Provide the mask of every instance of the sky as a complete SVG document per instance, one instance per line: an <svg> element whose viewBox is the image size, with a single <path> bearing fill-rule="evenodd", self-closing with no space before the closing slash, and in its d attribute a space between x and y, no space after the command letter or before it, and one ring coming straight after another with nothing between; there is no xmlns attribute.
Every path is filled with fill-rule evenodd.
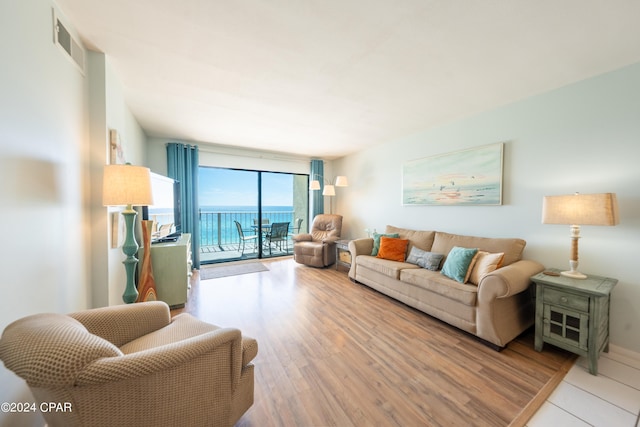
<svg viewBox="0 0 640 427"><path fill-rule="evenodd" d="M199 206L256 206L258 202L258 172L207 167L199 167ZM263 206L293 206L293 175L280 173L262 172Z"/></svg>

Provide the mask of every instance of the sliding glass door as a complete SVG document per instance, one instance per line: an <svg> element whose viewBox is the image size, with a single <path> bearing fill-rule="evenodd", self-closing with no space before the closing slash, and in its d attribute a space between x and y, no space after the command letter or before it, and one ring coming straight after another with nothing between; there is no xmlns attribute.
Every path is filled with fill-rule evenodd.
<svg viewBox="0 0 640 427"><path fill-rule="evenodd" d="M306 231L308 226L308 175L205 167L199 167L199 200L201 263L209 263L292 255L292 234Z"/></svg>

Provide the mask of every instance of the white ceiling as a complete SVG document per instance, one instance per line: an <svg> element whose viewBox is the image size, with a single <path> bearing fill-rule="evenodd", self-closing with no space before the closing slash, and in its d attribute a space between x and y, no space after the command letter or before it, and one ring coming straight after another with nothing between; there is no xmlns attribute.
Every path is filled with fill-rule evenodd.
<svg viewBox="0 0 640 427"><path fill-rule="evenodd" d="M328 158L335 158L366 147L461 118L640 61L640 0L181 0L55 0L90 49L105 52L124 87L127 104L148 135Z"/></svg>

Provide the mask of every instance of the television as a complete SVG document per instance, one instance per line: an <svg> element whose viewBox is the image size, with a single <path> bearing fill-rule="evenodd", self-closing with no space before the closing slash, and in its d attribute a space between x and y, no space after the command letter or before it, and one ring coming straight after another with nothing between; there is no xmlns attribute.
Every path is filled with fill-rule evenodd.
<svg viewBox="0 0 640 427"><path fill-rule="evenodd" d="M170 241L174 241L181 235L181 198L179 181L151 172L151 186L154 204L142 207L142 220L154 220L154 225L151 239L152 243Z"/></svg>

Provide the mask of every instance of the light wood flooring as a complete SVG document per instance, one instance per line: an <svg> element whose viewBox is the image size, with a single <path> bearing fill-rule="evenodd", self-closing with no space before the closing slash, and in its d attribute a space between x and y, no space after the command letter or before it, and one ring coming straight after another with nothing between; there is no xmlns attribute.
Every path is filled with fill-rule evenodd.
<svg viewBox="0 0 640 427"><path fill-rule="evenodd" d="M395 301L365 286L349 281L345 272L331 268L317 269L299 265L289 258L263 261L269 271L201 281L195 276L186 308L174 312L186 311L205 321L221 326L236 327L259 341L259 351L255 361L255 404L238 422L238 426L489 426L524 425L560 382L574 359L572 355L548 345L540 354L533 349L533 334L530 330L501 352L496 352L473 337L431 317Z"/></svg>

